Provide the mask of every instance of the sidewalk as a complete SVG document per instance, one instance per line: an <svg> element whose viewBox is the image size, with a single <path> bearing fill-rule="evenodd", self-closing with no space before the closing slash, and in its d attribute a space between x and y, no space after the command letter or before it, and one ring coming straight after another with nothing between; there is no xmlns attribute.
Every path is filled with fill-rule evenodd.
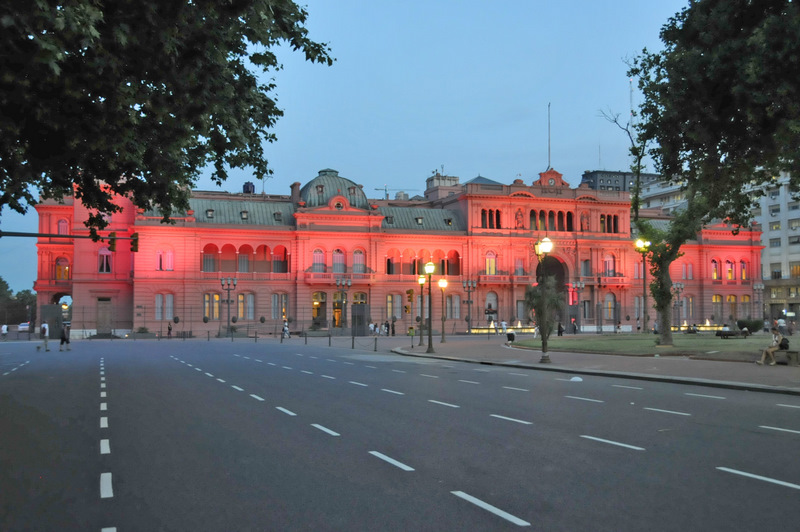
<svg viewBox="0 0 800 532"><path fill-rule="evenodd" d="M567 352L549 350L550 364L541 364L542 351L506 346L504 335L474 337L458 336L446 339L446 343L440 343L440 338L434 337L433 342L434 354L427 354L427 338L424 346L412 345L408 339L390 350L395 353L410 356L429 357L493 365L578 374L611 376L622 378L689 384L754 391L800 395L800 367L778 366L760 366L753 363L752 357L717 352L696 356L660 356L656 355L628 356Z"/></svg>

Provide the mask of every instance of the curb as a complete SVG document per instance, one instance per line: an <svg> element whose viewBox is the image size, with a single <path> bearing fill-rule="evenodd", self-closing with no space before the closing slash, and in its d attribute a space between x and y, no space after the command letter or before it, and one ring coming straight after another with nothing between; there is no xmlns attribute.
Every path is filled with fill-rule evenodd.
<svg viewBox="0 0 800 532"><path fill-rule="evenodd" d="M395 348L390 352L404 356L454 361L474 364L553 372L583 375L587 375L679 384L739 390L788 395L800 396L800 389L729 381L720 381L705 379L672 376L668 376L600 370L578 369L554 365L536 365L469 359L451 356L435 355L412 353L406 351L402 348Z"/></svg>

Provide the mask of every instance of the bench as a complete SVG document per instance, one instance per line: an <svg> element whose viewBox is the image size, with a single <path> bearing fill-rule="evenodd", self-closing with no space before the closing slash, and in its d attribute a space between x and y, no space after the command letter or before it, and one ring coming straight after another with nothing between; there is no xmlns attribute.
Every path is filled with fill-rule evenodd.
<svg viewBox="0 0 800 532"><path fill-rule="evenodd" d="M723 331L721 330L716 332L716 336L723 338L721 339L734 338L745 338L752 334L748 331L737 330Z"/></svg>
<svg viewBox="0 0 800 532"><path fill-rule="evenodd" d="M786 357L785 359L786 365L791 366L796 366L800 365L800 363L798 359L798 355L800 355L800 351L794 350L779 350L774 353L776 357L776 361L778 361L778 356ZM783 363L782 359L779 363Z"/></svg>

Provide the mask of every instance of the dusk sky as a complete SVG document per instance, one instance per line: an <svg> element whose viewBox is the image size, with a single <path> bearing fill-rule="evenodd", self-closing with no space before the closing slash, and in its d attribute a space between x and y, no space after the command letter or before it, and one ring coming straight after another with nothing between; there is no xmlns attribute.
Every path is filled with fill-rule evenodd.
<svg viewBox="0 0 800 532"><path fill-rule="evenodd" d="M292 182L306 183L322 169L331 168L362 186L369 197L383 197L383 186L421 195L427 177L436 171L459 177L462 183L480 175L507 184L520 177L528 185L548 168L548 104L550 108L550 165L575 187L586 169L629 170L628 142L623 133L600 116L601 110L629 117L631 94L626 61L645 49L661 49L658 32L667 19L689 4L686 0L618 0L612 3L593 0L501 0L497 2L442 0L306 0L310 38L329 43L336 61L332 67L306 63L299 53L280 52L285 69L275 74L277 100L285 115L274 128L279 140L266 148L274 176L263 183L256 182L256 192L288 194ZM0 274L15 292L32 288L36 275L36 246L33 238L0 237ZM25 216L4 209L0 218L1 230L37 232L37 214L32 207ZM253 178L247 171L234 171L222 190L241 192L243 183ZM209 179L199 179L196 189L214 189Z"/></svg>

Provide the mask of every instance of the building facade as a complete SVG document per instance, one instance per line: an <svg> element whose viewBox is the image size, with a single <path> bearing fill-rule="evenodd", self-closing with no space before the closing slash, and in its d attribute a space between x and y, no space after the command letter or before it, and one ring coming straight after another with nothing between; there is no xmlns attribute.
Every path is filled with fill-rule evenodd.
<svg viewBox="0 0 800 532"><path fill-rule="evenodd" d="M525 307L525 289L544 275L554 275L566 306L559 319L571 333L574 327L584 332L636 330L646 311L653 325L652 296L643 310L643 264L631 235L629 192L593 189L586 184L572 189L555 170L547 170L529 185L518 179L507 185L481 176L462 184L458 177L436 174L427 179L424 197L369 200L359 184L327 168L304 185L294 182L287 195L257 194L247 184L243 193L193 191L188 211L172 215L173 224L162 224L159 213L137 210L126 198L116 198L123 211L112 215L103 236L116 232L116 251L109 250L109 243L84 239L88 212L75 198L39 203L40 233L60 236L39 238L37 292L40 305L55 303L65 294L73 298L71 321L74 334L123 334L133 331L165 332L170 321L178 334L223 335L228 323L251 334L277 333L286 319L294 330L328 330L335 334L350 334L354 325L361 331L367 321L394 323L398 335L428 316L428 285L418 283L426 263L433 262L432 325L452 333L480 330L500 320L524 327L535 319ZM722 324L728 320L758 315L753 275L761 271L760 231L744 231L734 236L726 226L705 229L683 249L671 272L673 280L682 284L674 315L683 324ZM549 255L537 258L532 244L546 236L555 243ZM131 252L129 237L138 234L138 252Z"/></svg>

